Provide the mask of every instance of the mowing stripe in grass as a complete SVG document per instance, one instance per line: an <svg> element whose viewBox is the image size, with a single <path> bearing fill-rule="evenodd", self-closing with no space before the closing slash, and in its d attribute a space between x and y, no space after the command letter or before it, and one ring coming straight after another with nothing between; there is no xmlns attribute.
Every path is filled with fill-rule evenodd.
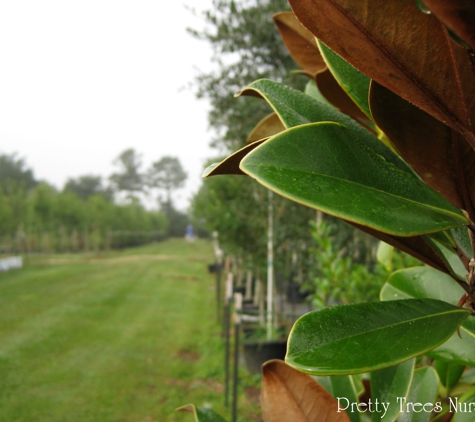
<svg viewBox="0 0 475 422"><path fill-rule="evenodd" d="M206 271L206 266L212 259L212 246L203 241L189 245L180 239L112 255L113 265L106 259L93 262L73 256L73 262L50 265L31 265L23 270L0 275L0 421L99 421L142 421L150 416L150 421L182 420L182 415L174 412L175 407L193 400L200 406L204 402L214 403L217 410L223 412L219 387L222 374L219 329L215 324L214 280ZM173 255L173 259L145 259L154 252L158 255ZM144 255L144 259L118 259L118 257Z"/></svg>

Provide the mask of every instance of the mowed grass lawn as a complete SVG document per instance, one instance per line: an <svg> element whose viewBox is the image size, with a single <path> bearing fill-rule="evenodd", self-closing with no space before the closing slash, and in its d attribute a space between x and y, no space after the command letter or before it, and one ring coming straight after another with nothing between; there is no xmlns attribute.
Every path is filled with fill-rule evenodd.
<svg viewBox="0 0 475 422"><path fill-rule="evenodd" d="M222 415L230 414L223 407L223 362L221 330L216 321L215 277L207 273L207 264L213 262L212 247L206 240L189 244L178 238L160 243L101 255L62 255L31 257L25 268L0 274L0 422L131 421L193 421L192 415L173 411L176 407L192 402L199 406L210 405Z"/></svg>

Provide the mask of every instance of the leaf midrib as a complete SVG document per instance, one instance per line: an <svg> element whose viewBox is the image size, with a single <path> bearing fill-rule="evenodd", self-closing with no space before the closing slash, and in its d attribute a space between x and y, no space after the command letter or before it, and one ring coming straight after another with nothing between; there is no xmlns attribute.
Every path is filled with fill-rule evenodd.
<svg viewBox="0 0 475 422"><path fill-rule="evenodd" d="M462 221L464 221L464 217L457 213L443 208L439 208L433 205L425 203L417 202L412 199L394 194L377 188L360 183L345 179L321 173L309 171L310 170L298 170L298 169L280 166L274 166L256 163L254 164L249 164L243 163L243 170L247 167L251 167L251 166L271 168L295 171L312 175L317 175L323 178L327 178L354 185L364 187L375 192L380 192L397 199L402 199L408 202L429 208L438 211L442 211L448 215L453 215L457 217ZM268 182L267 185L271 185Z"/></svg>

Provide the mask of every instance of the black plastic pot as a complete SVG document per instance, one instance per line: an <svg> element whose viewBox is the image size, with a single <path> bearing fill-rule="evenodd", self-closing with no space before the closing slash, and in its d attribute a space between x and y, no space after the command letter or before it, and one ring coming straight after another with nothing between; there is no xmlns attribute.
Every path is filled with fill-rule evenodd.
<svg viewBox="0 0 475 422"><path fill-rule="evenodd" d="M286 287L286 298L288 303L294 304L303 303L308 295L310 293L306 292L300 292L300 285L296 284L288 284Z"/></svg>
<svg viewBox="0 0 475 422"><path fill-rule="evenodd" d="M208 272L212 274L216 274L218 271L222 270L222 266L219 264L209 264L208 267Z"/></svg>
<svg viewBox="0 0 475 422"><path fill-rule="evenodd" d="M243 344L243 351L245 364L248 371L252 374L257 374L261 373L261 368L262 364L271 359L284 359L285 357L287 345L287 340L278 340L266 341L263 340L259 341L245 341Z"/></svg>

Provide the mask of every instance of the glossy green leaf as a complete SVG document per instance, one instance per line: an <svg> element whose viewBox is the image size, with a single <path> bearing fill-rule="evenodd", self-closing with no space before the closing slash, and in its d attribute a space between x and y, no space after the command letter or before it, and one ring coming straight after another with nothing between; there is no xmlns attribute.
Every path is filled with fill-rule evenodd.
<svg viewBox="0 0 475 422"><path fill-rule="evenodd" d="M411 359L398 365L382 369L371 373L371 392L372 400L375 405L372 413L372 418L373 422L379 421L384 422L393 422L399 413L400 409L400 400L408 395L409 390L412 380L414 371L415 359ZM379 402L379 407L375 404Z"/></svg>
<svg viewBox="0 0 475 422"><path fill-rule="evenodd" d="M399 299L422 298L428 298L442 300L453 305L457 304L464 291L453 278L435 269L424 267L415 267L411 268L403 269L397 271L392 274L382 288L380 295L381 300L386 301Z"/></svg>
<svg viewBox="0 0 475 422"><path fill-rule="evenodd" d="M376 370L399 363L417 355L425 353L447 340L462 322L467 319L470 312L441 301L429 299L410 299L385 302L363 303L325 308L320 311L310 312L299 319L295 324L289 336L286 362L301 371L317 375L337 375L352 374Z"/></svg>
<svg viewBox="0 0 475 422"><path fill-rule="evenodd" d="M465 365L461 365L453 364L443 361L436 359L434 361L434 365L441 382L448 391L458 382L464 371L466 367Z"/></svg>
<svg viewBox="0 0 475 422"><path fill-rule="evenodd" d="M178 411L184 411L192 413L194 416L195 422L226 422L226 420L218 414L211 409L205 408L196 408L193 404L189 404L176 409Z"/></svg>
<svg viewBox="0 0 475 422"><path fill-rule="evenodd" d="M355 385L352 376L345 375L347 376L334 376L330 377L331 382L332 386L332 394L336 399L340 398L340 404L347 408L346 403L358 403L358 398ZM353 408L354 411L352 411L351 407L349 407L345 410L351 422L360 422L361 420L360 413Z"/></svg>
<svg viewBox="0 0 475 422"><path fill-rule="evenodd" d="M371 79L359 71L320 41L317 42L321 53L328 67L338 82L341 86L364 113L371 119L371 113L368 100L369 90Z"/></svg>
<svg viewBox="0 0 475 422"><path fill-rule="evenodd" d="M402 410L396 422L428 422L430 419L433 408L434 409L438 391L438 384L439 380L436 371L431 367L424 367L415 370L409 393L406 400L400 400L400 406L402 406Z"/></svg>
<svg viewBox="0 0 475 422"><path fill-rule="evenodd" d="M421 267L416 267L397 271L393 273L383 287L380 294L381 300L387 300L417 298L430 298L445 301L453 305L457 304L459 300L465 291L449 276L431 268ZM475 365L475 356L473 351L475 350L475 318L471 317L464 322L460 328L461 339L456 332L445 343L429 352L427 354L432 357L456 364L465 365Z"/></svg>
<svg viewBox="0 0 475 422"><path fill-rule="evenodd" d="M341 86L331 71L327 69L323 72L321 72L315 76L315 80L318 87L323 96L336 108L343 113L360 122L369 122L368 118L348 94Z"/></svg>
<svg viewBox="0 0 475 422"><path fill-rule="evenodd" d="M265 99L274 110L279 117L286 128L302 125L309 123L326 121L335 122L342 124L348 128L365 143L366 146L400 169L409 173L413 173L411 168L397 155L392 151L377 138L353 119L335 109L334 107L325 103L321 102L302 92L291 88L279 83L263 79L254 82L237 95L253 96Z"/></svg>
<svg viewBox="0 0 475 422"><path fill-rule="evenodd" d="M334 123L315 123L293 128L274 136L247 155L241 162L240 168L268 188L290 199L338 217L387 233L400 236L410 236L439 231L467 224L467 220L459 210L413 175L400 170L369 148L367 144L352 131L344 126Z"/></svg>

